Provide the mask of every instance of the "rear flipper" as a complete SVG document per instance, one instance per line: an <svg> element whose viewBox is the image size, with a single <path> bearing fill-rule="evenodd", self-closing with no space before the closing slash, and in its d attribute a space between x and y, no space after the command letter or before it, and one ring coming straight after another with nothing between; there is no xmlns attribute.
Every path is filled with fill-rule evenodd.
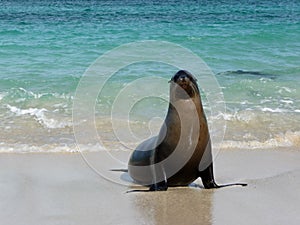
<svg viewBox="0 0 300 225"><path fill-rule="evenodd" d="M149 190L135 190L129 191L126 193L131 192L145 192L162 191L166 191L168 189L168 185L166 176L164 168L162 166L158 167L155 167L154 165L152 172L153 181L154 183L150 185L150 186ZM157 181L157 174L163 174L163 178L165 178L161 181Z"/></svg>
<svg viewBox="0 0 300 225"><path fill-rule="evenodd" d="M162 191L166 191L168 188L168 186L166 182L163 181L155 184L150 185L150 188L147 190L130 190L125 193L138 192L147 192Z"/></svg>
<svg viewBox="0 0 300 225"><path fill-rule="evenodd" d="M203 184L206 189L219 188L231 186L235 186L238 185L243 186L247 186L247 184L243 183L236 183L220 185L216 184L215 179L214 181L213 167L213 163L212 163L204 170L199 172L199 177L201 177L202 181Z"/></svg>
<svg viewBox="0 0 300 225"><path fill-rule="evenodd" d="M118 172L124 172L128 173L128 169L112 169L109 171Z"/></svg>

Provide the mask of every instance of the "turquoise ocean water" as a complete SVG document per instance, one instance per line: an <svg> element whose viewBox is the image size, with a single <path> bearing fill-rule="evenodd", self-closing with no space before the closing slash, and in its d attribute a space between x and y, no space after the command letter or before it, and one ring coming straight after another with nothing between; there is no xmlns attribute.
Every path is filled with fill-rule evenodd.
<svg viewBox="0 0 300 225"><path fill-rule="evenodd" d="M122 0L110 1L7 1L0 1L0 147L0 152L19 152L60 151L65 152L76 151L73 132L72 107L77 85L85 71L100 55L120 45L136 41L149 40L167 41L178 44L191 50L204 60L213 71L223 91L226 104L226 112L216 118L227 121L227 128L222 148L300 148L300 4L299 0L283 1L186 1ZM118 72L108 85L111 92L96 103L96 126L110 148L114 148L115 138L110 125L108 113L116 95L124 85L140 77L146 77L155 74L169 79L176 70L170 66L152 63L136 64ZM167 103L149 99L131 111L136 133L143 132L151 117L164 117ZM96 150L102 147L86 145L85 150ZM209 112L209 106L204 102L205 107ZM208 120L216 119L210 117L208 111Z"/></svg>

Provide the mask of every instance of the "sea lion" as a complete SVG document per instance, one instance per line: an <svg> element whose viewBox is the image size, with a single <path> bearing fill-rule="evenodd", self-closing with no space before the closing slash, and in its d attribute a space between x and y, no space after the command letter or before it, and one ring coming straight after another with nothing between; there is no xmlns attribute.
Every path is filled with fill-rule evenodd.
<svg viewBox="0 0 300 225"><path fill-rule="evenodd" d="M150 186L149 191L158 191L167 190L169 186L187 186L195 180L200 177L205 188L217 188L234 185L247 185L239 183L222 185L217 185L214 179L210 136L206 117L203 108L196 78L190 73L184 70L180 70L170 79L170 98L168 111L166 117L158 135L148 139L140 144L134 151L129 159L128 168L129 174L134 181L139 184Z"/></svg>

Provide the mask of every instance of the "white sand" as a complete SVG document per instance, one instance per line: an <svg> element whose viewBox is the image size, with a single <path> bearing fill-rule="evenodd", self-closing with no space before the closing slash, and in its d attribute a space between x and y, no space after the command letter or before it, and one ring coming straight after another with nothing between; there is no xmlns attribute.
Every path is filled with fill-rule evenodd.
<svg viewBox="0 0 300 225"><path fill-rule="evenodd" d="M174 225L179 224L220 224L224 225L261 224L300 224L300 151L281 151L241 150L239 151L227 151L221 152L215 163L216 178L218 183L228 183L236 181L244 181L248 182L248 187L231 187L215 190L206 190L196 186L181 188L170 188L167 192L153 193L125 193L130 187L123 186L103 179L88 166L79 154L0 154L0 224L7 225L57 225L128 224L170 224ZM202 185L200 180L196 184Z"/></svg>

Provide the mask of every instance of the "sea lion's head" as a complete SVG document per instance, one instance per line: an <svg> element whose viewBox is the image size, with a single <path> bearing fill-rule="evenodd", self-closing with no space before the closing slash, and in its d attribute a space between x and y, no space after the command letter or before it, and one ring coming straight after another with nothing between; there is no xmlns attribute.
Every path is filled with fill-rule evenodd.
<svg viewBox="0 0 300 225"><path fill-rule="evenodd" d="M171 85L171 89L172 91L175 95L176 99L183 99L192 98L199 95L199 91L197 83L197 79L189 72L185 70L179 70L171 79L170 81Z"/></svg>

